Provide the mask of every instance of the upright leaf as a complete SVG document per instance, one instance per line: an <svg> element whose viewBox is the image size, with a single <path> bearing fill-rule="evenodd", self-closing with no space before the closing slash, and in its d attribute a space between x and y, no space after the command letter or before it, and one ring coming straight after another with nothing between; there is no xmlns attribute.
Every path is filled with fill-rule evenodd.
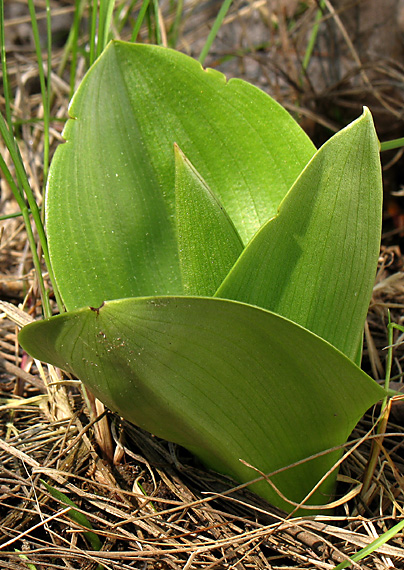
<svg viewBox="0 0 404 570"><path fill-rule="evenodd" d="M278 215L264 226L249 244L218 291L216 296L233 299L260 306L280 314L317 334L335 346L354 361L357 357L372 291L379 253L382 209L382 189L379 146L370 113L366 108L362 117L334 136L318 151L296 182L281 204Z"/></svg>
<svg viewBox="0 0 404 570"><path fill-rule="evenodd" d="M226 212L199 174L176 145L176 174L175 183L176 191L175 200L179 259L183 285L185 295L212 296L228 273L243 250L243 245L239 236Z"/></svg>
<svg viewBox="0 0 404 570"><path fill-rule="evenodd" d="M157 435L185 446L210 467L246 483L258 474L241 463L240 458L265 472L270 472L345 442L352 429L366 409L385 395L384 391L351 361L329 344L297 325L275 314L233 301L190 297L156 297L111 301L96 309L83 309L29 325L20 332L19 339L23 347L35 357L70 371L83 380L106 405L131 421ZM341 454L333 452L274 476L273 481L290 500L301 501ZM292 509L265 482L253 487L256 492L274 504L287 510ZM312 500L315 504L327 502L334 491L335 472Z"/></svg>
<svg viewBox="0 0 404 570"><path fill-rule="evenodd" d="M68 310L89 305L98 306L103 300L150 294L170 294L182 292L174 216L174 167L173 144L177 143L224 206L244 242L248 241L261 225L275 213L281 200L315 151L313 144L286 111L260 90L240 80L226 81L223 75L213 70L204 70L198 62L178 52L156 46L112 42L87 74L76 94L70 108L71 119L63 132L67 142L58 148L51 169L46 202L46 218L52 264L61 293Z"/></svg>

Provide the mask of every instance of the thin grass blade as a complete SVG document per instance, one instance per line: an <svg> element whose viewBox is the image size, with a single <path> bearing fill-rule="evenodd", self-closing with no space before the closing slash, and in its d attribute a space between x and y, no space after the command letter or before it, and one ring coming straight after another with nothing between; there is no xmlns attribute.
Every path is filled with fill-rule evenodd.
<svg viewBox="0 0 404 570"><path fill-rule="evenodd" d="M99 9L98 23L97 46L97 57L99 57L104 50L108 42L108 38L113 15L114 8L115 4L115 0L100 0Z"/></svg>
<svg viewBox="0 0 404 570"><path fill-rule="evenodd" d="M143 0L139 13L134 26L131 38L131 42L136 42L139 32L147 11L150 1L151 0Z"/></svg>
<svg viewBox="0 0 404 570"><path fill-rule="evenodd" d="M207 39L202 49L201 53L199 57L199 63L203 64L220 29L228 11L232 3L232 0L223 0L221 7L212 27Z"/></svg>
<svg viewBox="0 0 404 570"><path fill-rule="evenodd" d="M357 562L363 559L377 550L381 546L396 536L404 527L404 519L399 522L390 529L384 533L377 539L367 546L352 556L351 556L349 560L342 562L335 567L335 570L343 570L343 569L351 566L352 562Z"/></svg>
<svg viewBox="0 0 404 570"><path fill-rule="evenodd" d="M4 0L0 0L0 46L1 54L2 74L3 94L4 98L5 108L6 123L11 134L13 130L11 116L10 93L8 78L7 65L6 51L5 46L5 30L4 7Z"/></svg>
<svg viewBox="0 0 404 570"><path fill-rule="evenodd" d="M46 487L47 491L57 500L62 503L72 507L73 508L66 513L68 517L75 522L90 530L84 531L83 534L90 544L93 549L97 551L102 549L102 543L98 535L92 531L93 527L86 515L79 511L77 505L68 497L63 493L53 487L43 480L41 480L42 484Z"/></svg>

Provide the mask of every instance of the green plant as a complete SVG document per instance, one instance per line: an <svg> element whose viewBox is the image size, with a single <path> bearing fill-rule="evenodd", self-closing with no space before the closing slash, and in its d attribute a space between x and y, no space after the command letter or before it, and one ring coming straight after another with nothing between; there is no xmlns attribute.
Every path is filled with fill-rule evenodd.
<svg viewBox="0 0 404 570"><path fill-rule="evenodd" d="M98 551L102 549L102 543L98 535L92 531L93 528L91 523L85 514L77 509L77 505L63 493L50 485L43 480L41 480L42 483L53 498L60 502L60 503L68 505L72 507L66 514L71 520L88 530L83 530L83 535L90 545L93 550ZM96 570L103 570L104 568L101 564L97 564Z"/></svg>
<svg viewBox="0 0 404 570"><path fill-rule="evenodd" d="M46 209L46 221L51 263L67 313L26 326L20 333L20 343L32 355L77 375L107 406L149 431L187 447L208 466L246 483L262 472L269 475L251 487L262 497L289 511L303 501L309 505L326 505L334 491L338 461L342 446L364 411L387 393L359 368L363 331L379 254L382 192L378 142L369 111L333 137L318 151L286 111L261 91L240 80L229 80L182 54L162 47L112 42L91 69L74 97L64 135L67 142L58 148L50 170Z"/></svg>
<svg viewBox="0 0 404 570"><path fill-rule="evenodd" d="M100 550L102 547L102 543L98 535L92 531L93 528L91 523L85 514L77 510L77 505L63 493L50 485L43 480L41 480L42 483L53 498L64 504L68 505L72 507L66 514L71 520L79 524L83 527L90 530L83 531L83 534L93 549L94 550Z"/></svg>
<svg viewBox="0 0 404 570"><path fill-rule="evenodd" d="M404 525L404 520L402 520L380 536L374 541L370 544L362 549L347 560L342 562L336 566L334 570L343 570L343 569L351 566L353 562L357 562L363 559L367 556L374 552L384 544L390 540L395 536L403 529Z"/></svg>

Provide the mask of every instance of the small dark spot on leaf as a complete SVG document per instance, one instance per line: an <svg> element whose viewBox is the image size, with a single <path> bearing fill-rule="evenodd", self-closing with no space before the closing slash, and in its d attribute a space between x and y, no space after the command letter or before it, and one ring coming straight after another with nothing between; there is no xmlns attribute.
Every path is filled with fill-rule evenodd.
<svg viewBox="0 0 404 570"><path fill-rule="evenodd" d="M97 317L99 314L100 309L104 306L105 302L102 302L102 303L99 307L95 308L90 306L89 309L97 313Z"/></svg>

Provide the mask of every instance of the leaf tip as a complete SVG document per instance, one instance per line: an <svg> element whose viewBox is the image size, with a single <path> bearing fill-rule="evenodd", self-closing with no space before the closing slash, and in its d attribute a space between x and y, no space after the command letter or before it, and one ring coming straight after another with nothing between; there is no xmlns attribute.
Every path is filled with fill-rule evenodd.
<svg viewBox="0 0 404 570"><path fill-rule="evenodd" d="M363 110L361 118L367 122L373 124L373 118L372 114L370 110L367 106L363 106Z"/></svg>
<svg viewBox="0 0 404 570"><path fill-rule="evenodd" d="M179 146L177 142L174 142L173 146L174 148L174 152L176 160L179 158L184 158L184 156L185 156L183 152Z"/></svg>
<svg viewBox="0 0 404 570"><path fill-rule="evenodd" d="M372 114L370 110L367 106L363 106L363 111L361 117L359 117L359 119L373 125L374 123Z"/></svg>

